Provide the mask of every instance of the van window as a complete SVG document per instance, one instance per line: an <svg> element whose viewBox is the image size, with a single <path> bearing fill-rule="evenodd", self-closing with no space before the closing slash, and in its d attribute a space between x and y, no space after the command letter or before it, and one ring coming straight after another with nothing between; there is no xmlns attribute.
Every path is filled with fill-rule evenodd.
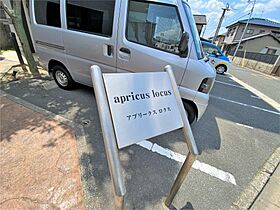
<svg viewBox="0 0 280 210"><path fill-rule="evenodd" d="M169 52L178 54L179 50L178 49L182 32L182 27L180 23L176 7L153 3L147 2L130 1L128 17L126 34L126 38L130 41L141 44L147 46L160 49Z"/></svg>
<svg viewBox="0 0 280 210"><path fill-rule="evenodd" d="M56 27L61 27L60 10L60 1L58 0L35 0L34 2L35 14L36 22L39 24L41 24Z"/></svg>
<svg viewBox="0 0 280 210"><path fill-rule="evenodd" d="M92 0L67 0L67 28L73 30L89 33L97 34L101 35L110 36L112 35L113 22L114 12L115 1L113 0L100 1Z"/></svg>

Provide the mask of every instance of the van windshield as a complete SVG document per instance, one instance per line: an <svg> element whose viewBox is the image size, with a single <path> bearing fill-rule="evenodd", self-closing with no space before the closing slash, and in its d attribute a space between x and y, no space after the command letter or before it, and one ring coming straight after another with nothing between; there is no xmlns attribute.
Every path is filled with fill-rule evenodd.
<svg viewBox="0 0 280 210"><path fill-rule="evenodd" d="M203 51L202 52L202 47L199 36L196 26L195 21L190 8L188 4L183 1L184 9L186 13L187 17L190 27L193 38L196 51L198 58L199 59L200 59L204 58Z"/></svg>

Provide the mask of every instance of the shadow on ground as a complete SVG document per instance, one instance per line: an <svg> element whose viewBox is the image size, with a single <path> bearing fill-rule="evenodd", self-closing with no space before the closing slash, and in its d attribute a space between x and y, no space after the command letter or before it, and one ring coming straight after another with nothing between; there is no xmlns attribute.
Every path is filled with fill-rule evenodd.
<svg viewBox="0 0 280 210"><path fill-rule="evenodd" d="M82 125L85 130L88 145L90 152L82 154L80 162L88 169L84 173L82 178L86 184L86 191L89 192L87 199L87 204L94 209L104 209L113 205L111 185L102 136L96 105L95 99L92 88L82 86L72 91L64 91L54 86L53 82L47 78L43 79L28 79L0 86L6 92L75 122ZM167 195L181 165L135 145L133 146L123 149L120 153L127 190L126 205L126 209L161 209L162 205L160 201ZM214 105L209 107L202 120L193 126L194 133L198 146L201 151L212 152L220 150L222 142L217 118L238 123L243 123L236 113L235 109L231 110L225 107L226 111L221 112L214 104L218 102L210 100ZM187 149L183 135L177 131L151 139L152 143L160 141L160 145L169 148L176 148L180 147L179 152L186 153ZM191 202L179 201L176 203L177 209L196 209ZM280 132L275 128L268 128L261 123L249 120L252 126L272 132ZM25 127L32 132L32 124L40 123L30 115L30 122L23 122L19 129ZM161 179L161 177L170 177L167 179ZM43 131L48 132L47 126ZM161 164L164 158L164 165ZM55 141L50 143L50 147Z"/></svg>

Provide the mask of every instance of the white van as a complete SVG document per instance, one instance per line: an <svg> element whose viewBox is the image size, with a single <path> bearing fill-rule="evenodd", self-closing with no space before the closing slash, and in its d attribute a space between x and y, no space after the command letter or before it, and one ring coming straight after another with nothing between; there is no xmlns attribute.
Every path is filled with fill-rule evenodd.
<svg viewBox="0 0 280 210"><path fill-rule="evenodd" d="M64 89L71 89L76 82L91 86L90 66L96 64L105 72L131 72L158 71L168 64L172 66L190 122L200 119L207 107L209 96L215 77L215 72L208 62L204 58L200 41L190 7L185 0L98 0L30 0L30 13L32 33L41 64L47 68L59 86Z"/></svg>

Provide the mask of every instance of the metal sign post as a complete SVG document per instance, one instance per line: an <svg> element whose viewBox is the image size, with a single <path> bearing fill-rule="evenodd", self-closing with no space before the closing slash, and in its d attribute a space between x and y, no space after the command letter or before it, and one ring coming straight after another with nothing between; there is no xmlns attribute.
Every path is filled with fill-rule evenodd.
<svg viewBox="0 0 280 210"><path fill-rule="evenodd" d="M99 116L102 130L106 153L107 158L109 166L110 173L112 180L114 188L115 200L115 210L119 210L123 209L124 197L126 190L123 180L120 161L118 152L118 148L116 143L116 139L111 117L109 106L106 94L101 71L99 67L95 65L91 67L91 76L94 88L95 96L96 97Z"/></svg>
<svg viewBox="0 0 280 210"><path fill-rule="evenodd" d="M187 115L183 105L177 85L171 66L166 66L164 70L168 73L170 80L176 99L177 103L183 122L184 125L182 129L186 142L188 146L189 152L185 161L178 174L172 187L170 192L165 201L165 205L168 207L170 206L173 200L181 186L191 168L191 167L196 159L196 156L199 155L199 151L195 142L191 128L187 118Z"/></svg>
<svg viewBox="0 0 280 210"><path fill-rule="evenodd" d="M117 74L106 74L102 75L100 68L94 64L91 68L91 74L103 135L107 159L114 188L115 198L115 209L119 210L123 209L124 203L124 196L126 192L122 176L118 150L122 148L146 139L180 128L182 128L189 151L189 153L177 177L165 202L165 206L169 207L187 175L199 152L190 127L171 66L165 66L165 72L142 73L134 74L129 73ZM135 136L135 130L140 127L145 131ZM117 85L124 82L128 85L117 86ZM172 120L172 124L163 122Z"/></svg>

